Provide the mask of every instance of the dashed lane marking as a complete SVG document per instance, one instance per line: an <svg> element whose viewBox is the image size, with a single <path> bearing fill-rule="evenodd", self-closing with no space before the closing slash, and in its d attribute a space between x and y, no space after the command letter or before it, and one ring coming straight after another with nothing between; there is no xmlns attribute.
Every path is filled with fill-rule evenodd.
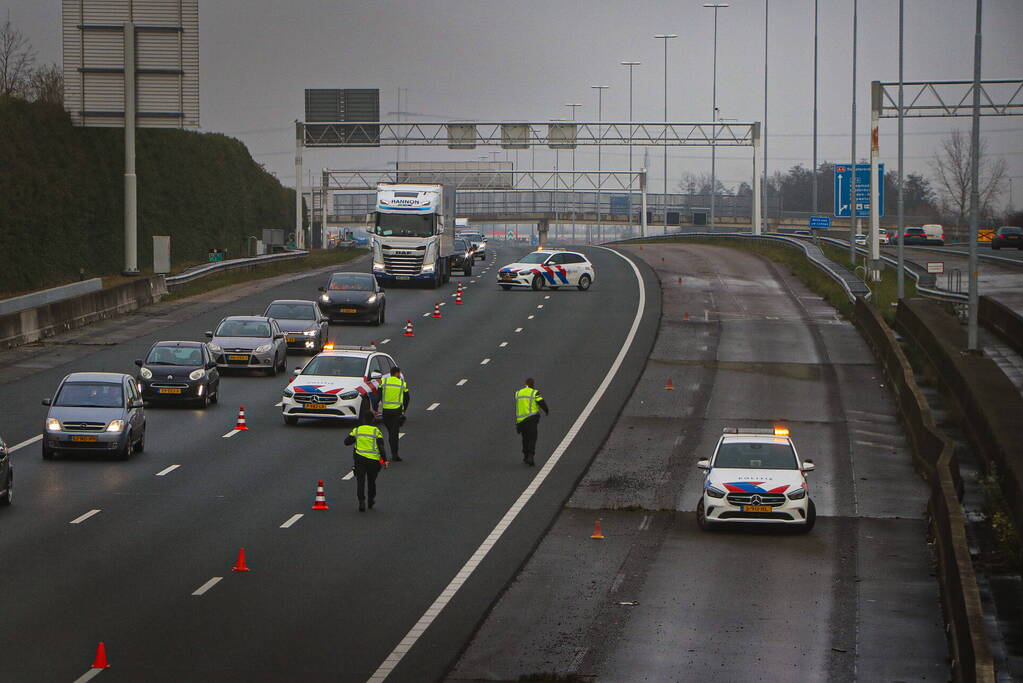
<svg viewBox="0 0 1023 683"><path fill-rule="evenodd" d="M302 518L305 515L298 513L293 515L279 527L285 529L289 528Z"/></svg>
<svg viewBox="0 0 1023 683"><path fill-rule="evenodd" d="M545 300L549 300L550 299L550 295L546 295L544 298Z"/></svg>
<svg viewBox="0 0 1023 683"><path fill-rule="evenodd" d="M13 453L19 449L32 444L42 439L44 435L39 434L18 444L13 446L9 448L9 452Z"/></svg>
<svg viewBox="0 0 1023 683"><path fill-rule="evenodd" d="M236 429L232 429L232 430L222 436L222 438L229 438L233 436L238 433L239 433L240 430Z"/></svg>
<svg viewBox="0 0 1023 683"><path fill-rule="evenodd" d="M469 381L465 378L463 378L456 383L456 386L462 386Z"/></svg>
<svg viewBox="0 0 1023 683"><path fill-rule="evenodd" d="M100 513L102 511L99 509L93 509L88 512L83 514L76 518L70 521L70 524L79 524L94 516L95 515Z"/></svg>
<svg viewBox="0 0 1023 683"><path fill-rule="evenodd" d="M513 331L516 333L522 332L521 331L525 328L520 327L517 328Z"/></svg>
<svg viewBox="0 0 1023 683"><path fill-rule="evenodd" d="M526 318L530 320L536 318L534 317L536 316L531 314Z"/></svg>
<svg viewBox="0 0 1023 683"><path fill-rule="evenodd" d="M385 344L390 342L392 340L389 338L387 338L380 341L379 344Z"/></svg>
<svg viewBox="0 0 1023 683"><path fill-rule="evenodd" d="M426 410L428 411L432 411L436 409L440 404L436 402L430 405Z"/></svg>
<svg viewBox="0 0 1023 683"><path fill-rule="evenodd" d="M639 525L638 530L648 530L652 521L652 515L645 515Z"/></svg>
<svg viewBox="0 0 1023 683"><path fill-rule="evenodd" d="M350 471L342 477L343 482L344 481L350 480L355 477L354 476L354 471Z"/></svg>
<svg viewBox="0 0 1023 683"><path fill-rule="evenodd" d="M190 595L195 596L201 596L211 589L215 585L222 580L223 577L219 577L215 576L210 579L197 589Z"/></svg>
<svg viewBox="0 0 1023 683"><path fill-rule="evenodd" d="M95 669L91 669L74 681L74 683L86 683L91 680L106 669L97 668Z"/></svg>
<svg viewBox="0 0 1023 683"><path fill-rule="evenodd" d="M507 347L508 343L507 341L503 341L499 344L499 348Z"/></svg>
<svg viewBox="0 0 1023 683"><path fill-rule="evenodd" d="M485 365L489 363L491 359L489 358L485 358L481 361L480 365Z"/></svg>
<svg viewBox="0 0 1023 683"><path fill-rule="evenodd" d="M422 317L428 317L432 314L429 312L425 313L424 313Z"/></svg>
<svg viewBox="0 0 1023 683"><path fill-rule="evenodd" d="M158 476L164 476L168 474L181 466L178 464L174 464L162 470L155 475Z"/></svg>
<svg viewBox="0 0 1023 683"><path fill-rule="evenodd" d="M544 306L544 304L539 304L538 306L537 304L537 309L542 309Z"/></svg>

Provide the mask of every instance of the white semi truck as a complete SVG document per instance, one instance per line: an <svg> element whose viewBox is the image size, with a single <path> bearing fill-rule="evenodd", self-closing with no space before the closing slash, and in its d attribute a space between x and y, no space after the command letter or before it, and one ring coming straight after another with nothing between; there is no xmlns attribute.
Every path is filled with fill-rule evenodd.
<svg viewBox="0 0 1023 683"><path fill-rule="evenodd" d="M371 231L373 235L373 274L381 284L400 282L423 283L432 288L448 281L451 271L450 260L453 250L453 217L454 191L437 184L407 184L379 183L377 189L376 209L371 215Z"/></svg>

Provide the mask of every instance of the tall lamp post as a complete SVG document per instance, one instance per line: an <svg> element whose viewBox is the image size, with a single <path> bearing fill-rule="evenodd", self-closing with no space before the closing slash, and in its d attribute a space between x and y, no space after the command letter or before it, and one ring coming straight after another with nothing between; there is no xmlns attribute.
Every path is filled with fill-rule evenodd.
<svg viewBox="0 0 1023 683"><path fill-rule="evenodd" d="M712 83L712 121L716 124L717 117L716 94L716 65L717 43L717 26L718 10L729 7L729 3L704 3L702 7L714 9L713 34ZM716 145L713 144L716 140L717 128L715 124L712 128L712 149L710 224L712 231L715 224L716 167Z"/></svg>
<svg viewBox="0 0 1023 683"><path fill-rule="evenodd" d="M761 127L762 153L762 173L763 177L761 185L763 198L762 203L764 210L762 216L762 233L768 233L767 200L767 183L768 179L767 166L768 129L767 125L768 117L768 53L769 21L769 0L765 0L764 52L764 112ZM779 226L781 216L779 211Z"/></svg>
<svg viewBox="0 0 1023 683"><path fill-rule="evenodd" d="M668 95L667 84L668 80L667 59L667 46L668 40L678 38L678 34L657 34L653 38L663 40L664 54L664 86L663 90L664 102L664 122L668 123ZM667 160L668 155L667 134L667 130L665 130L665 143L663 153L664 160L663 173L664 174L663 197L664 213L663 232L667 233L667 205L668 183Z"/></svg>
<svg viewBox="0 0 1023 683"><path fill-rule="evenodd" d="M818 0L814 0L814 35L813 102L813 162L812 210L815 214L818 210L818 114Z"/></svg>
<svg viewBox="0 0 1023 683"><path fill-rule="evenodd" d="M601 161L601 149L602 127L600 124L602 120L602 95L603 91L611 87L608 85L594 85L590 87L597 91L598 99L598 114L597 118L598 122L598 166L597 189L597 204L596 208L597 226L597 237L598 241L602 239L601 216L601 194L602 182L600 174L602 170Z"/></svg>
<svg viewBox="0 0 1023 683"><path fill-rule="evenodd" d="M629 71L629 120L630 124L629 133L629 170L630 174L629 179L631 188L631 183L633 167L633 142L634 132L632 124L633 120L633 72L635 67L642 64L640 61L621 61L621 65L628 67ZM629 214L630 230L632 221L631 192L630 193Z"/></svg>
<svg viewBox="0 0 1023 683"><path fill-rule="evenodd" d="M571 188L573 192L572 227L572 241L575 242L576 236L575 232L576 228L576 222L577 218L576 213L578 206L578 199L575 194L576 190L576 169L575 144L573 144L572 155L572 183ZM571 108L572 114L572 121L576 121L576 108L583 106L581 103L565 103L565 106Z"/></svg>

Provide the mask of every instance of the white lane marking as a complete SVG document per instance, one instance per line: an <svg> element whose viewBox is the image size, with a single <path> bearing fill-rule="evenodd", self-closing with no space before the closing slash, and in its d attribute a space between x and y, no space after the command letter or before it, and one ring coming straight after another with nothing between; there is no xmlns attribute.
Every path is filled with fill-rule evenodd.
<svg viewBox="0 0 1023 683"><path fill-rule="evenodd" d="M239 432L240 431L236 429L232 429L232 430L222 436L222 438L229 438L233 436Z"/></svg>
<svg viewBox="0 0 1023 683"><path fill-rule="evenodd" d="M704 318L705 318L705 322L709 322L709 310L705 309L705 313Z"/></svg>
<svg viewBox="0 0 1023 683"><path fill-rule="evenodd" d="M470 280L470 284L474 283L477 281L475 280Z"/></svg>
<svg viewBox="0 0 1023 683"><path fill-rule="evenodd" d="M521 327L519 327L515 329L514 332L517 333L521 332L524 329Z"/></svg>
<svg viewBox="0 0 1023 683"><path fill-rule="evenodd" d="M342 477L343 482L344 481L350 480L355 477L354 476L354 470L350 471Z"/></svg>
<svg viewBox="0 0 1023 683"><path fill-rule="evenodd" d="M439 302L439 305L442 306L446 305L447 302Z"/></svg>
<svg viewBox="0 0 1023 683"><path fill-rule="evenodd" d="M485 358L481 361L480 365L485 365L489 363L491 359L489 358Z"/></svg>
<svg viewBox="0 0 1023 683"><path fill-rule="evenodd" d="M440 404L438 402L434 402L425 410L430 411L432 411L436 409Z"/></svg>
<svg viewBox="0 0 1023 683"><path fill-rule="evenodd" d="M403 438L406 434L405 432L399 432L399 439Z"/></svg>
<svg viewBox="0 0 1023 683"><path fill-rule="evenodd" d="M274 407L281 407L283 404L283 400L274 404Z"/></svg>
<svg viewBox="0 0 1023 683"><path fill-rule="evenodd" d="M429 312L425 313L424 313L422 317L428 317L432 314Z"/></svg>
<svg viewBox="0 0 1023 683"><path fill-rule="evenodd" d="M544 298L545 300L549 300L550 299L550 295L546 295Z"/></svg>
<svg viewBox="0 0 1023 683"><path fill-rule="evenodd" d="M305 515L298 513L292 516L279 527L285 529L289 528L293 525Z"/></svg>
<svg viewBox="0 0 1023 683"><path fill-rule="evenodd" d="M379 344L385 344L390 342L392 340L389 338L387 338L380 341Z"/></svg>
<svg viewBox="0 0 1023 683"><path fill-rule="evenodd" d="M35 436L9 448L9 452L13 452L24 447L36 442L42 439L44 435L40 434Z"/></svg>
<svg viewBox="0 0 1023 683"><path fill-rule="evenodd" d="M95 669L91 669L74 681L74 683L86 683L91 680L106 669L97 668Z"/></svg>
<svg viewBox="0 0 1023 683"><path fill-rule="evenodd" d="M534 319L535 315L532 315L532 314L528 316L527 319Z"/></svg>
<svg viewBox="0 0 1023 683"><path fill-rule="evenodd" d="M467 379L465 378L463 378L456 383L456 386L463 386L467 381Z"/></svg>
<svg viewBox="0 0 1023 683"><path fill-rule="evenodd" d="M537 309L541 309L545 306L543 304L539 304L538 306L537 304Z"/></svg>
<svg viewBox="0 0 1023 683"><path fill-rule="evenodd" d="M201 596L222 580L223 577L215 576L210 579L197 589L190 595L194 596Z"/></svg>
<svg viewBox="0 0 1023 683"><path fill-rule="evenodd" d="M473 554L411 629L384 660L368 681L377 683L384 681L406 655L473 573L535 494L571 444L614 379L633 343L645 309L646 297L641 274L635 263L619 253L609 249L607 250L626 261L633 270L639 289L636 315L623 345L604 378L562 440L519 497Z"/></svg>
<svg viewBox="0 0 1023 683"><path fill-rule="evenodd" d="M650 515L645 515L642 520L638 528L640 530L645 530L649 528L652 518Z"/></svg>
<svg viewBox="0 0 1023 683"><path fill-rule="evenodd" d="M499 344L499 348L502 348L507 346L508 342L507 341L503 341Z"/></svg>
<svg viewBox="0 0 1023 683"><path fill-rule="evenodd" d="M174 464L158 472L155 476L164 476L168 474L181 466L178 464Z"/></svg>
<svg viewBox="0 0 1023 683"><path fill-rule="evenodd" d="M88 512L83 514L69 522L71 524L79 524L85 521L95 515L100 513L101 509L93 509Z"/></svg>

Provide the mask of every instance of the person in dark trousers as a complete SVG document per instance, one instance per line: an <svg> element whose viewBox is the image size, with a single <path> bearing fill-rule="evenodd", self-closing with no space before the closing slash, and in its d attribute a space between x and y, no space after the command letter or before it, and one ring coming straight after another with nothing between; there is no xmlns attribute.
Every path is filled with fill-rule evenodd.
<svg viewBox="0 0 1023 683"><path fill-rule="evenodd" d="M526 378L526 385L515 393L516 425L516 430L521 434L522 440L523 462L533 467L541 408L545 414L549 414L548 406L539 391L535 389L533 378Z"/></svg>
<svg viewBox="0 0 1023 683"><path fill-rule="evenodd" d="M380 429L373 424L373 415L369 413L360 417L360 425L351 431L344 441L345 445L354 445L353 458L353 469L357 482L358 511L362 512L366 510L365 486L368 479L368 505L371 510L374 506L376 494L376 479L382 467L387 467L388 463L384 449L383 435Z"/></svg>
<svg viewBox="0 0 1023 683"><path fill-rule="evenodd" d="M405 416L410 398L408 386L400 371L400 367L395 366L391 370L390 375L383 379L381 386L383 422L388 432L391 460L397 462L403 461L398 453L399 449L399 430L405 421Z"/></svg>

